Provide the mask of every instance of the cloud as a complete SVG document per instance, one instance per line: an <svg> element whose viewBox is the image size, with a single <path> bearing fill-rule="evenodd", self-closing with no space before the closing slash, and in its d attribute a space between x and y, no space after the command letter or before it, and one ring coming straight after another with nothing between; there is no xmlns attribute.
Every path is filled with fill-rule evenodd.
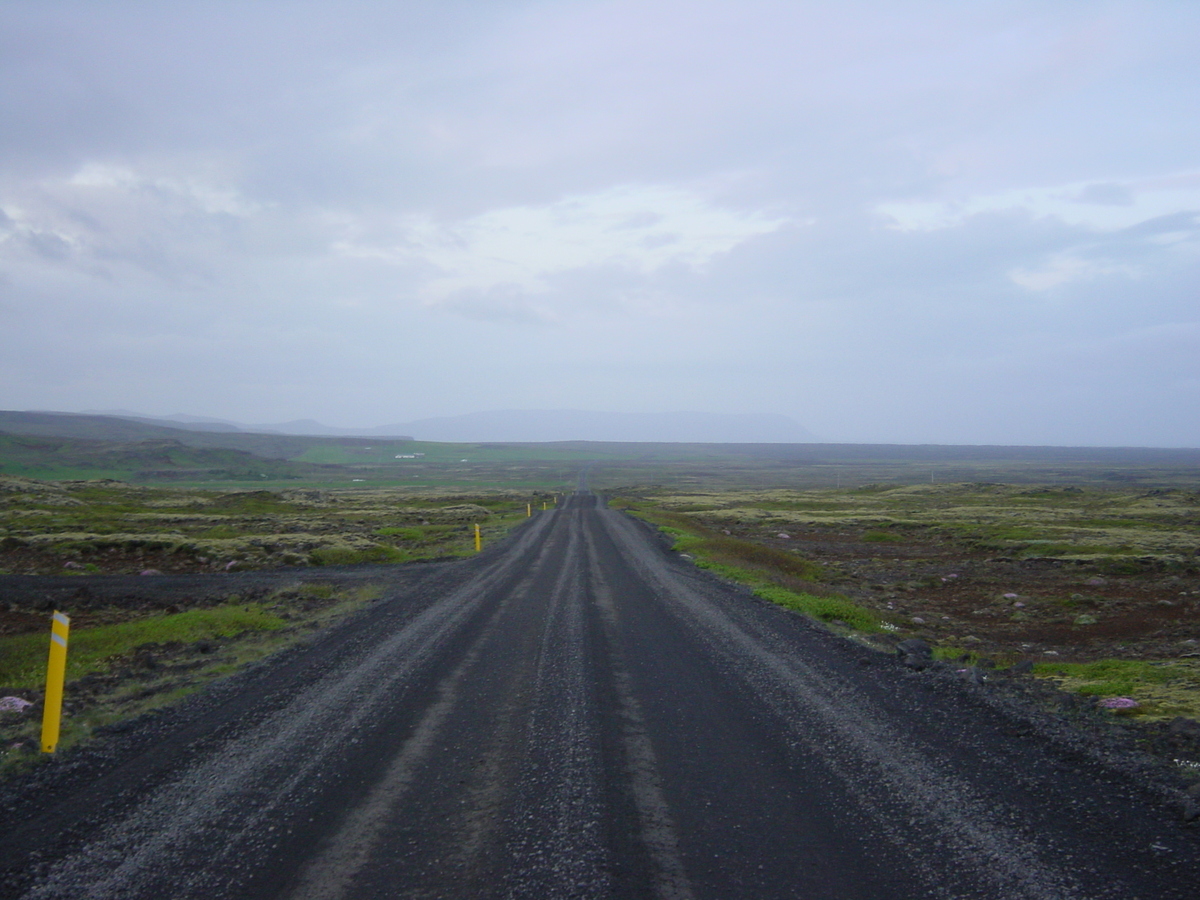
<svg viewBox="0 0 1200 900"><path fill-rule="evenodd" d="M1108 183L1096 183L1087 185L1073 198L1075 202L1105 205L1126 206L1131 206L1134 202L1132 194L1126 186L1110 182Z"/></svg>
<svg viewBox="0 0 1200 900"><path fill-rule="evenodd" d="M914 234L964 230L977 221L999 217L1024 225L1024 230L1037 241L1036 258L1023 260L1007 272L1012 281L1029 290L1044 291L1067 283L1109 275L1137 277L1148 267L1164 263L1163 247L1172 247L1187 256L1196 253L1197 212L1200 207L1200 181L1187 172L1165 178L1145 179L1125 185L1111 183L1015 190L993 195L980 195L953 202L895 202L876 205L874 212L887 229Z"/></svg>
<svg viewBox="0 0 1200 900"><path fill-rule="evenodd" d="M263 215L266 205L246 199L236 188L193 166L186 175L139 170L130 165L88 162L72 172L11 185L0 197L10 223L7 239L0 243L0 262L23 272L31 281L66 276L87 279L150 279L173 284L209 282L217 275L219 258L244 249L245 228ZM54 265L45 269L36 258Z"/></svg>
<svg viewBox="0 0 1200 900"><path fill-rule="evenodd" d="M896 200L877 204L874 211L892 227L905 231L932 230L956 226L971 216L985 213L1020 211L1035 217L1054 217L1070 224L1106 231L1128 228L1151 219L1189 210L1200 210L1200 172L1184 171L1163 176L1143 177L1122 182L1061 184L1014 188L995 193L980 193L949 200Z"/></svg>
<svg viewBox="0 0 1200 900"><path fill-rule="evenodd" d="M1118 273L1134 274L1133 270L1127 267L1099 265L1069 254L1054 255L1039 267L1034 269L1022 268L1015 268L1008 274L1012 281L1022 287L1034 291L1045 291L1064 284L1094 277Z"/></svg>
<svg viewBox="0 0 1200 900"><path fill-rule="evenodd" d="M374 258L435 272L422 291L424 302L479 313L487 307L505 315L523 306L522 315L537 320L531 305L544 304L553 281L568 272L608 267L648 277L668 267L704 268L713 258L754 237L778 229L788 220L758 212L739 211L715 204L695 188L668 185L621 185L593 194L569 196L548 204L500 208L458 222L438 223L428 217L412 217L400 225L405 241L388 247L346 241L336 245L337 252L349 257Z"/></svg>

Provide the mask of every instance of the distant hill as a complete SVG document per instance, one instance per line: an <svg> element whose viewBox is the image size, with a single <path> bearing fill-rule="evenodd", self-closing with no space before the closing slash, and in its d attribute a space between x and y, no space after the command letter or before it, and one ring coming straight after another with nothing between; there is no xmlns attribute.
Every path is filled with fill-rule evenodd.
<svg viewBox="0 0 1200 900"><path fill-rule="evenodd" d="M159 417L153 417L126 410L110 410L104 411L86 410L77 415L85 415L113 417L166 427L200 431L240 432L258 434L275 434L303 436L389 437L401 440L412 440L411 436L398 429L402 426L386 426L366 428L339 428L325 425L312 419L299 419L281 423L259 424L246 424L225 420L179 414Z"/></svg>
<svg viewBox="0 0 1200 900"><path fill-rule="evenodd" d="M161 417L152 417L125 410L84 410L78 415L113 417L162 426L201 431L216 431L233 432L250 430L241 427L234 423L222 420L178 414Z"/></svg>
<svg viewBox="0 0 1200 900"><path fill-rule="evenodd" d="M111 477L145 479L201 478L205 480L270 478L275 479L298 478L316 468L278 459L269 459L238 449L193 447L172 439L152 439L137 441L108 441L44 435L20 435L0 433L0 473L37 478Z"/></svg>
<svg viewBox="0 0 1200 900"><path fill-rule="evenodd" d="M644 413L621 413L572 410L512 410L479 412L457 416L428 418L409 422L351 429L328 426L309 418L269 424L250 424L178 414L165 417L151 417L125 410L93 411L84 414L112 416L147 424L191 430L314 436L392 437L441 442L512 442L531 443L585 440L618 443L809 443L819 439L787 416L764 414L721 414L690 412Z"/></svg>
<svg viewBox="0 0 1200 900"><path fill-rule="evenodd" d="M175 440L188 446L240 450L270 459L290 459L300 456L315 445L324 442L339 444L359 441L348 437L315 437L235 431L194 430L185 423L161 424L163 420L127 417L49 412L0 411L0 432L16 434L122 442L134 442L159 439Z"/></svg>

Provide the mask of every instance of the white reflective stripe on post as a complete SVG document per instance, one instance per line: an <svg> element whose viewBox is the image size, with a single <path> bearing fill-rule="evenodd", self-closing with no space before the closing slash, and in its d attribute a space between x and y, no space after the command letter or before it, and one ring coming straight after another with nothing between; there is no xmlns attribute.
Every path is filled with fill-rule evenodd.
<svg viewBox="0 0 1200 900"><path fill-rule="evenodd" d="M58 634L53 631L51 635L51 640L56 643L65 648L67 647L67 640Z"/></svg>
<svg viewBox="0 0 1200 900"><path fill-rule="evenodd" d="M53 615L53 620L62 625L69 626L70 620L68 616L60 612L55 612Z"/></svg>

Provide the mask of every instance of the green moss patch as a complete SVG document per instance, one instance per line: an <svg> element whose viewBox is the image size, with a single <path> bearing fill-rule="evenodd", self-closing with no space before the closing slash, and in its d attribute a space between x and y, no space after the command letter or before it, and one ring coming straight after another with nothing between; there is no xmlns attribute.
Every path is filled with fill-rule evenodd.
<svg viewBox="0 0 1200 900"><path fill-rule="evenodd" d="M1138 706L1124 713L1154 719L1182 716L1200 719L1200 661L1190 660L1154 661L1122 659L1106 659L1083 663L1047 662L1035 664L1035 674L1054 679L1063 689L1104 699L1126 697L1137 701Z"/></svg>
<svg viewBox="0 0 1200 900"><path fill-rule="evenodd" d="M171 615L149 617L122 623L75 630L70 634L67 669L68 680L106 669L116 661L143 645L173 643L191 644L207 640L222 639L248 632L269 631L283 627L285 621L259 604L242 604L236 602L213 608L192 610ZM0 684L12 689L37 688L44 684L49 642L48 632L44 635L19 635L0 638Z"/></svg>
<svg viewBox="0 0 1200 900"><path fill-rule="evenodd" d="M836 596L817 596L790 591L783 588L768 585L756 587L754 591L757 595L787 608L795 610L809 617L828 623L840 622L857 631L870 633L884 631L883 624L877 615L845 598Z"/></svg>

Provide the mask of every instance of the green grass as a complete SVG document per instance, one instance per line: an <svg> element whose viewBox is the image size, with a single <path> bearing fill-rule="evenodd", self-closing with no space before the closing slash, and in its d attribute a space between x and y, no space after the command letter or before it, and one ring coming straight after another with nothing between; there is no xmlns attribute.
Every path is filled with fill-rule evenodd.
<svg viewBox="0 0 1200 900"><path fill-rule="evenodd" d="M422 540L425 536L425 531L421 527L413 526L408 527L383 527L375 530L376 535L387 537L398 537L405 540L414 541Z"/></svg>
<svg viewBox="0 0 1200 900"><path fill-rule="evenodd" d="M1079 693L1101 697L1134 695L1146 686L1167 684L1174 681L1193 679L1197 674L1189 668L1181 665L1140 660L1108 659L1082 663L1038 663L1035 667L1036 674L1070 679Z"/></svg>
<svg viewBox="0 0 1200 900"><path fill-rule="evenodd" d="M229 539L241 536L241 532L238 528L225 524L221 524L205 529L196 536L202 539Z"/></svg>
<svg viewBox="0 0 1200 900"><path fill-rule="evenodd" d="M673 549L693 557L696 565L728 579L749 586L757 596L825 623L841 623L854 631L869 633L885 631L883 620L875 613L838 594L817 594L795 589L794 581L807 581L821 577L823 568L795 554L729 536L714 533L684 518L659 511L649 512L643 508L640 514L659 525L660 530L674 538ZM665 521L675 521L676 525L658 524Z"/></svg>
<svg viewBox="0 0 1200 900"><path fill-rule="evenodd" d="M872 530L864 533L863 540L866 542L903 542L906 538L890 532L877 530Z"/></svg>
<svg viewBox="0 0 1200 900"><path fill-rule="evenodd" d="M284 620L266 610L259 604L246 604L233 602L220 607L192 610L171 615L149 617L124 623L73 630L69 638L67 680L74 679L93 672L105 671L117 660L143 644L176 642L188 644L253 632L271 631L285 626ZM0 684L12 689L37 688L44 684L49 638L48 632L44 635L20 635L0 638Z"/></svg>
<svg viewBox="0 0 1200 900"><path fill-rule="evenodd" d="M1098 698L1128 697L1136 700L1140 706L1129 710L1121 710L1122 714L1149 720L1171 719L1177 716L1200 718L1200 662L1193 660L1162 661L1122 659L1106 659L1084 663L1037 663L1034 674L1055 680L1063 689Z"/></svg>
<svg viewBox="0 0 1200 900"><path fill-rule="evenodd" d="M877 615L845 598L837 596L817 596L792 591L772 585L754 587L755 594L782 606L827 623L842 622L856 631L871 633L883 631L881 620Z"/></svg>

